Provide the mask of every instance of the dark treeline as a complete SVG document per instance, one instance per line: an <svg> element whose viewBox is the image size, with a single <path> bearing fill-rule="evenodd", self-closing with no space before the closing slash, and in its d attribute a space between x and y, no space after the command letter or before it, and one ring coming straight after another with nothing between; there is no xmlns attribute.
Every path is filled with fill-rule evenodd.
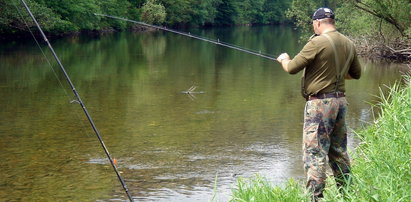
<svg viewBox="0 0 411 202"><path fill-rule="evenodd" d="M104 30L124 30L131 25L122 21L102 18L93 14L98 13L120 16L136 20L142 20L149 23L161 24L169 26L222 26L242 24L264 24L283 23L287 21L285 11L291 6L291 0L81 0L77 1L71 0L25 0L45 30L50 33L67 33L83 31ZM19 0L0 0L0 34L11 34L27 31L25 20L30 26L34 26Z"/></svg>

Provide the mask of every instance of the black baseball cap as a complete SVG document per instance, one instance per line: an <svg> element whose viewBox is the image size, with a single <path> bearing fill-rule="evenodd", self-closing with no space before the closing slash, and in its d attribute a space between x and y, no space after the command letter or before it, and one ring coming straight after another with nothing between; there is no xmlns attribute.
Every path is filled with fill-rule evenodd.
<svg viewBox="0 0 411 202"><path fill-rule="evenodd" d="M317 20L321 19L328 18L334 19L335 17L335 15L333 11L329 8L320 8L313 14L312 19L313 20Z"/></svg>

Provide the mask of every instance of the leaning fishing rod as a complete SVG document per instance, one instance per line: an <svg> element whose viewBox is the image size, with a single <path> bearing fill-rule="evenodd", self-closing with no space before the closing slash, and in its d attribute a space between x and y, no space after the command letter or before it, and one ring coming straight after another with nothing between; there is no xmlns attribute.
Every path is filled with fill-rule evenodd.
<svg viewBox="0 0 411 202"><path fill-rule="evenodd" d="M65 69L50 43L43 31L41 27L32 13L30 9L24 0L21 0L21 1L34 22L39 30L44 40L47 44L53 55L65 77L73 92L78 102L82 108L98 139L114 170L122 186L126 193L128 198L130 201L134 201L130 193L124 180L121 176L106 146L105 145L101 136L85 105L83 101L81 100L80 96L75 88L75 87Z"/></svg>
<svg viewBox="0 0 411 202"><path fill-rule="evenodd" d="M194 35L190 33L183 32L171 29L161 26L154 25L138 21L128 19L116 16L94 13L94 15L99 16L101 16L109 18L121 20L137 24L144 26L161 30L170 32L181 35L200 40L215 44L240 51L250 54L262 57L268 59L272 60L276 60L277 59L273 56L268 54L261 53L261 51L250 50L245 48L234 45L228 43L222 42L218 39L217 40L209 39L202 37Z"/></svg>

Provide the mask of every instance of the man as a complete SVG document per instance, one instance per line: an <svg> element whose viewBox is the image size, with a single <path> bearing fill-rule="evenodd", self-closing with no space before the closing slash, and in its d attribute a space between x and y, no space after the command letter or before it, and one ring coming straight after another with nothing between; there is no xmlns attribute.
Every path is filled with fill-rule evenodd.
<svg viewBox="0 0 411 202"><path fill-rule="evenodd" d="M327 156L338 186L344 185L350 172L350 161L347 152L347 131L345 121L345 117L347 110L347 102L345 98L345 79L359 79L361 75L361 69L353 43L347 38L336 30L333 10L326 8L320 8L313 14L312 21L315 37L311 38L298 55L291 60L287 53L281 54L277 59L285 71L291 74L295 74L304 69L304 74L302 80L302 94L307 100L304 114L303 145L304 154L303 158L305 171L307 176L307 187L313 194L314 200L323 197L323 190L325 186Z"/></svg>

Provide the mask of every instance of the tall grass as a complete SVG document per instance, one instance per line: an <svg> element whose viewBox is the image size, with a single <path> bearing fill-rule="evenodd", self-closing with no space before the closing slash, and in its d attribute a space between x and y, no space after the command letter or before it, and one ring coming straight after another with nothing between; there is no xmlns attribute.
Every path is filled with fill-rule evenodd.
<svg viewBox="0 0 411 202"><path fill-rule="evenodd" d="M240 178L237 182L237 187L233 190L232 201L239 201L243 202L250 201L262 202L281 201L308 201L309 196L305 194L302 186L298 183L292 179L289 180L284 188L278 187L279 186L274 187L265 179L260 176L256 176L256 177L252 179L248 179Z"/></svg>
<svg viewBox="0 0 411 202"><path fill-rule="evenodd" d="M337 190L332 178L328 178L323 201L391 201L395 202L406 201L411 201L411 86L410 84L411 76L406 76L407 85L402 88L399 84L391 87L388 96L381 95L381 101L378 105L381 110L379 118L372 125L365 129L356 133L361 140L361 144L356 149L352 157L352 177L349 183L349 186L341 190ZM269 184L268 181L257 176L255 179L243 180L245 179L238 180L237 184L232 193L232 201L309 201L309 196L306 195L303 186L290 180L284 188L276 187Z"/></svg>

